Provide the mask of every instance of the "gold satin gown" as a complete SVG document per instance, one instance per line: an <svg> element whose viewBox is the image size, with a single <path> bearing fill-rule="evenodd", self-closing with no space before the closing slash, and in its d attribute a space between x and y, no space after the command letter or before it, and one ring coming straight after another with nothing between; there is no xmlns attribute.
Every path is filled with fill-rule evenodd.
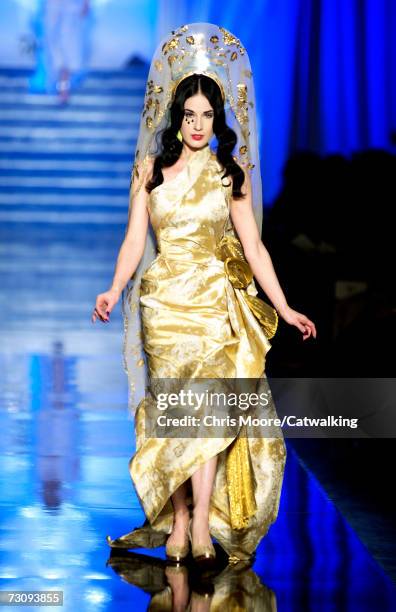
<svg viewBox="0 0 396 612"><path fill-rule="evenodd" d="M271 345L254 311L256 288L252 279L247 290L238 289L230 267L226 269L219 247L226 233L235 235L229 213L232 188L221 176L224 172L208 145L195 154L176 177L157 186L149 196L149 215L156 237L159 252L142 277L140 299L144 345L150 376L156 378L265 378L265 356ZM173 506L170 498L177 488L211 457L218 455L217 469L210 503L209 518L210 533L228 554L230 562L249 559L277 516L286 459L286 448L280 427L276 432L276 437L249 437L249 427L245 437L145 438L145 411L151 408L145 398L140 402L135 414L136 452L129 464L132 481L148 521L146 525L114 540L108 539L110 546L123 548L152 547L164 544L173 524ZM269 329L276 329L277 321L266 320ZM269 412L276 418L275 406L271 403ZM192 501L190 487L188 501Z"/></svg>

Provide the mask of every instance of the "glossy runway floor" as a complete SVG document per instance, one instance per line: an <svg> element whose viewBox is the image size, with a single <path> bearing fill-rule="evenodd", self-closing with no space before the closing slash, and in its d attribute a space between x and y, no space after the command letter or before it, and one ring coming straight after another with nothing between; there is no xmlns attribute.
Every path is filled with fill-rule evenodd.
<svg viewBox="0 0 396 612"><path fill-rule="evenodd" d="M120 173L122 210L91 210L87 217L87 195L78 203L79 194L86 189L92 172L106 172L101 159L96 168L86 166L80 183L70 187L49 165L55 158L41 160L30 151L30 155L16 152L13 172L7 175L2 164L3 202L15 201L3 208L0 261L1 301L0 394L1 454L0 577L2 590L60 590L64 592L63 610L75 612L141 610L172 610L172 603L191 600L191 610L286 611L390 611L396 609L395 587L314 479L303 467L289 445L279 518L260 545L253 568L221 565L210 575L199 579L190 567L176 574L164 564L164 548L112 556L105 535L114 537L142 524L144 518L129 477L128 462L134 450L133 422L127 416L127 380L121 363L122 323L118 306L109 325L91 324L90 317L96 294L108 288L124 229L128 166L121 158L109 173ZM22 155L24 166L39 175L43 163L53 176L54 188L33 186L21 165ZM199 598L199 592L213 593L206 599ZM8 186L21 178L19 189ZM27 145L18 141L13 149ZM33 198L44 197L40 205ZM24 200L24 189L31 197Z"/></svg>
<svg viewBox="0 0 396 612"><path fill-rule="evenodd" d="M146 610L153 596L153 609L166 610L166 600L172 597L171 584L176 598L188 597L187 574L174 575L164 566L164 547L143 552L146 556L127 554L112 557L104 536L117 536L143 523L144 518L129 478L128 461L134 449L133 422L126 417L127 386L121 360L122 324L118 308L110 325L92 325L89 318L93 297L106 286L112 270L113 250L101 237L101 231L95 230L98 245L93 251L84 233L69 235L67 228L30 228L29 236L10 226L1 259L3 296L1 364L1 581L3 590L63 590L65 610L94 611ZM206 580L206 588L213 588L212 609L219 600L226 610L352 610L367 611L396 609L395 588L313 478L305 472L289 446L279 518L260 545L253 568L226 569L225 564ZM191 609L210 609L208 599L200 606Z"/></svg>

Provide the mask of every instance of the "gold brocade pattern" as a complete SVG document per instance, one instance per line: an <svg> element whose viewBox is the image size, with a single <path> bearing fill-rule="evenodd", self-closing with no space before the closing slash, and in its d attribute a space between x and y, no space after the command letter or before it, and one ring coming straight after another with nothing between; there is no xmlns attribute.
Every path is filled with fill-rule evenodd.
<svg viewBox="0 0 396 612"><path fill-rule="evenodd" d="M265 357L271 346L267 337L275 334L277 319L274 309L260 300L265 317L262 322L252 308L248 298L256 297L257 289L231 221L229 204L233 189L226 178L223 184L221 177L223 171L210 147L206 146L194 154L185 167L176 177L157 186L150 194L149 203L150 220L157 239L158 254L142 276L140 298L144 346L151 378L259 379L265 388ZM249 559L277 516L286 457L286 449L280 427L276 429L272 437L252 437L252 428L245 424L236 436L185 438L155 438L146 436L147 416L155 409L146 395L138 405L135 416L136 452L130 462L130 474L149 524L108 543L115 547L152 546L164 541L172 529L173 513L171 494L210 458L217 455L218 460L209 513L210 532L229 555L230 562L240 559ZM271 398L266 416L276 418L276 410ZM272 444L278 442L275 453ZM188 502L192 501L190 488Z"/></svg>

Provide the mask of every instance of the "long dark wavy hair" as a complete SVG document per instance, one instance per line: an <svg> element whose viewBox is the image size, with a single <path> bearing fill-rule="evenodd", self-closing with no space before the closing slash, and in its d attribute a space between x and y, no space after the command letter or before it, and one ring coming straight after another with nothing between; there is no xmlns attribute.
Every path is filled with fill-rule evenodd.
<svg viewBox="0 0 396 612"><path fill-rule="evenodd" d="M240 166L234 161L232 154L234 148L237 143L237 136L233 129L227 125L223 101L219 87L215 81L206 75L194 74L181 81L176 90L170 113L171 122L169 126L160 132L157 136L157 145L161 152L155 157L152 176L146 185L146 191L149 193L164 181L162 168L172 166L179 158L184 144L176 137L184 117L184 104L187 99L201 92L208 100L214 111L213 130L218 142L217 153L217 159L224 170L222 179L230 175L233 179L232 198L241 200L244 196L241 191L244 180L244 173ZM162 143L158 142L159 137Z"/></svg>

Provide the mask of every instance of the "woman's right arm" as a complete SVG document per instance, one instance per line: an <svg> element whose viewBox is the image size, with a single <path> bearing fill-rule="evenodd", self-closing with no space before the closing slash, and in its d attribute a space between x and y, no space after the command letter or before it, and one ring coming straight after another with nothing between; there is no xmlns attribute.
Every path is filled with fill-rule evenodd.
<svg viewBox="0 0 396 612"><path fill-rule="evenodd" d="M152 160L150 160L146 169L142 184L137 195L132 196L137 189L138 181L134 175L129 198L134 198L129 202L130 210L130 215L126 234L118 254L112 284L109 290L97 296L94 310L92 316L93 324L98 317L102 322L109 322L109 315L119 299L122 291L134 273L143 255L144 251L148 228L149 219L148 206L148 201L149 195L145 188L149 174L152 169ZM141 170L138 165L139 174Z"/></svg>

